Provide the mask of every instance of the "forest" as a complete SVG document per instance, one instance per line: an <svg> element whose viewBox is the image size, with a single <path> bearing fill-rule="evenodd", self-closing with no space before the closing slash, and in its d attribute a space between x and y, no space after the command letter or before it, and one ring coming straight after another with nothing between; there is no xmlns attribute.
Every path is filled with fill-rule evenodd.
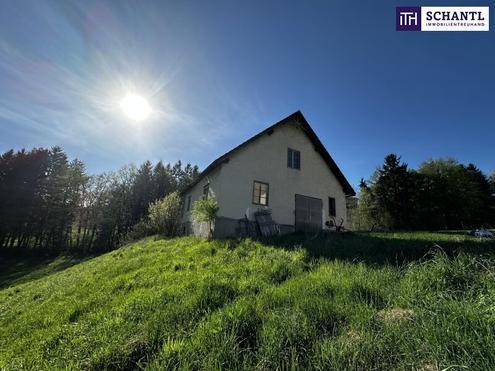
<svg viewBox="0 0 495 371"><path fill-rule="evenodd" d="M146 215L150 204L172 192L181 190L199 174L198 167L190 164L183 165L180 161L173 164L165 164L160 161L154 165L150 161L146 161L138 167L132 165L126 166L117 171L94 175L88 174L82 161L69 158L62 148L54 147L50 149L38 148L16 151L10 150L2 154L0 160L0 247L30 249L47 252L67 252L84 254L108 251L120 245L134 226Z"/></svg>
<svg viewBox="0 0 495 371"><path fill-rule="evenodd" d="M495 170L490 177L485 174L474 164L464 165L451 158L430 159L424 162L416 169L412 169L395 154L389 154L368 180L361 179L358 204L354 219L354 228L360 230L460 230L478 228L487 228L495 226Z"/></svg>

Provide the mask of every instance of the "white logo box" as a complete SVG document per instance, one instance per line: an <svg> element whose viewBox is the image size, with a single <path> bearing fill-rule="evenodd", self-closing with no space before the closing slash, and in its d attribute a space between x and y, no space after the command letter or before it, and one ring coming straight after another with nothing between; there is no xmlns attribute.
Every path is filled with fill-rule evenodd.
<svg viewBox="0 0 495 371"><path fill-rule="evenodd" d="M421 31L489 31L489 7L485 6L479 7L462 6L452 7L441 6L429 7L421 6Z"/></svg>

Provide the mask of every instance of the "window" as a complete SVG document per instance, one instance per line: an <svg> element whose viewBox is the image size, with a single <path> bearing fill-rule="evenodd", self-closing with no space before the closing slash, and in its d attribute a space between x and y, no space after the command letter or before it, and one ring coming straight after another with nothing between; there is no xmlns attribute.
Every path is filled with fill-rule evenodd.
<svg viewBox="0 0 495 371"><path fill-rule="evenodd" d="M287 155L287 166L290 168L296 169L300 169L300 161L301 163L300 156L300 151L295 150L288 148Z"/></svg>
<svg viewBox="0 0 495 371"><path fill-rule="evenodd" d="M253 204L262 205L268 205L269 184L257 181L254 181L253 190L253 198L252 200Z"/></svg>
<svg viewBox="0 0 495 371"><path fill-rule="evenodd" d="M329 216L331 216L335 217L336 215L336 207L335 198L329 197L328 200L329 201L328 206L329 212Z"/></svg>
<svg viewBox="0 0 495 371"><path fill-rule="evenodd" d="M204 184L203 191L203 199L208 199L209 193L209 183L205 185Z"/></svg>
<svg viewBox="0 0 495 371"><path fill-rule="evenodd" d="M190 194L187 198L187 207L186 211L190 211L191 207L192 196Z"/></svg>

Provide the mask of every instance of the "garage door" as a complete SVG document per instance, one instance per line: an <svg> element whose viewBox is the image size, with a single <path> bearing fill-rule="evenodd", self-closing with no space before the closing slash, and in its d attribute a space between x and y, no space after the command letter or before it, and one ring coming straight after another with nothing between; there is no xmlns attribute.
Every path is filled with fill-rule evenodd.
<svg viewBox="0 0 495 371"><path fill-rule="evenodd" d="M295 197L295 231L315 232L321 230L322 226L322 200L317 198L309 197L296 194Z"/></svg>

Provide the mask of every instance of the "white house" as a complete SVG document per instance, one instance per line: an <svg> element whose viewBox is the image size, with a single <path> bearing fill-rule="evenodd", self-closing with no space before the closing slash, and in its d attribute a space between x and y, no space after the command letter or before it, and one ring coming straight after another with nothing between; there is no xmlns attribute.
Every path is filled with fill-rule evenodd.
<svg viewBox="0 0 495 371"><path fill-rule="evenodd" d="M185 234L205 234L205 227L194 222L191 213L193 202L203 197L215 197L219 206L218 216L214 226L214 237L224 237L236 235L239 229L240 219L250 218L255 210L268 207L271 211L273 220L279 224L282 233L323 229L333 222L349 227L346 209L346 197L356 195L353 189L300 111L297 111L254 136L212 162L183 193L184 201L183 225Z"/></svg>

